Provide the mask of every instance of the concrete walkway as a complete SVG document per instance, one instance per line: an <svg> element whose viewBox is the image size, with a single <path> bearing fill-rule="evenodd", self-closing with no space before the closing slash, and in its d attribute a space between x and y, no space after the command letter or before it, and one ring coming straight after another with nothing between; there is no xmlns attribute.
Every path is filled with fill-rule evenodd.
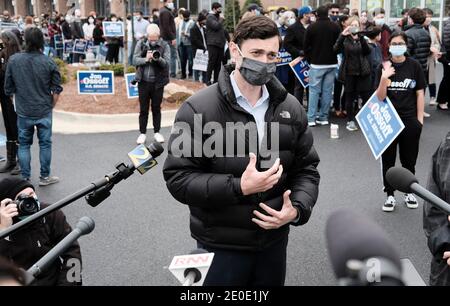
<svg viewBox="0 0 450 306"><path fill-rule="evenodd" d="M86 114L70 112L60 111L55 110L53 114L53 133L70 134L106 133L111 132L138 131L139 127L138 122L139 113L121 114L114 114L110 115L102 114ZM162 112L162 119L161 126L164 127L172 126L177 110L168 110ZM152 121L152 117L150 112L149 119L149 129Z"/></svg>

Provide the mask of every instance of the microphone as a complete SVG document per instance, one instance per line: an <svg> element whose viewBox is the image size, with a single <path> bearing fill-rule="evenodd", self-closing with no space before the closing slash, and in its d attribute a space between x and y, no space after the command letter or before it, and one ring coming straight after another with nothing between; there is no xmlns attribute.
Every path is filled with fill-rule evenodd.
<svg viewBox="0 0 450 306"><path fill-rule="evenodd" d="M85 216L80 218L75 228L63 239L53 248L37 262L31 267L27 270L28 278L27 283L28 285L37 277L44 271L80 237L88 234L92 232L95 227L95 223L93 219Z"/></svg>
<svg viewBox="0 0 450 306"><path fill-rule="evenodd" d="M419 184L417 178L407 169L400 167L392 167L387 171L386 175L386 179L391 186L395 189L405 193L413 193L417 195L431 204L439 208L448 214L450 214L450 205L423 187Z"/></svg>
<svg viewBox="0 0 450 306"><path fill-rule="evenodd" d="M338 279L340 285L347 286L369 286L390 285L403 286L402 273L402 266L399 255L393 244L381 227L363 215L347 209L343 209L335 212L331 215L327 221L326 228L326 235L327 247L335 275Z"/></svg>
<svg viewBox="0 0 450 306"><path fill-rule="evenodd" d="M202 286L213 260L214 253L209 253L203 249L195 249L188 255L175 256L170 264L169 269L172 273L180 282L184 286Z"/></svg>

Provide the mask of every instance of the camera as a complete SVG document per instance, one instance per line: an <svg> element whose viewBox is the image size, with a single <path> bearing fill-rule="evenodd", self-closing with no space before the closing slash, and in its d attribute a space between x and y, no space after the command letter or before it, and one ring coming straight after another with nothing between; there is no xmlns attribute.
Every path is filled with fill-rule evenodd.
<svg viewBox="0 0 450 306"><path fill-rule="evenodd" d="M16 201L11 202L17 205L18 214L18 218L32 215L39 211L40 207L39 208L39 204L35 198L31 196L23 195L19 195L19 196Z"/></svg>
<svg viewBox="0 0 450 306"><path fill-rule="evenodd" d="M161 53L159 51L155 50L154 52L153 50L152 56L153 54L153 59L157 60L161 57Z"/></svg>
<svg viewBox="0 0 450 306"><path fill-rule="evenodd" d="M354 35L358 34L360 32L358 27L351 27L350 29L350 33Z"/></svg>
<svg viewBox="0 0 450 306"><path fill-rule="evenodd" d="M161 54L158 50L154 49L153 48L146 45L144 45L141 53L141 57L145 57L147 56L147 52L152 52L153 58L154 60L158 60L161 56Z"/></svg>

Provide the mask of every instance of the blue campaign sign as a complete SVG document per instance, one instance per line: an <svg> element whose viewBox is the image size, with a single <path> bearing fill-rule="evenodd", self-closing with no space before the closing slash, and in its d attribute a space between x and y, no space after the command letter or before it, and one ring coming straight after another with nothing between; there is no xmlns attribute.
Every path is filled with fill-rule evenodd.
<svg viewBox="0 0 450 306"><path fill-rule="evenodd" d="M64 53L68 54L73 52L73 50L74 44L72 40L68 40L64 41Z"/></svg>
<svg viewBox="0 0 450 306"><path fill-rule="evenodd" d="M100 44L100 55L104 57L108 56L107 55L108 50L108 46L106 44L102 44L101 46Z"/></svg>
<svg viewBox="0 0 450 306"><path fill-rule="evenodd" d="M123 22L114 22L104 21L103 24L104 37L123 37L124 35L124 26Z"/></svg>
<svg viewBox="0 0 450 306"><path fill-rule="evenodd" d="M404 125L390 100L387 98L383 101L379 100L375 92L355 117L364 135L375 158L377 160L396 138L404 128Z"/></svg>
<svg viewBox="0 0 450 306"><path fill-rule="evenodd" d="M79 94L91 94L95 95L102 94L114 94L114 75L113 71L77 71L77 75L78 91Z"/></svg>
<svg viewBox="0 0 450 306"><path fill-rule="evenodd" d="M88 42L86 40L82 40L76 39L74 43L73 49L73 53L82 54L86 53L87 48L87 44Z"/></svg>
<svg viewBox="0 0 450 306"><path fill-rule="evenodd" d="M290 53L285 50L287 49L281 48L278 54L278 59L277 66L281 66L289 64L292 60L292 57Z"/></svg>
<svg viewBox="0 0 450 306"><path fill-rule="evenodd" d="M302 60L299 58L297 58L290 63L289 64L294 73L304 88L307 88L309 85L308 79L309 75L310 66L306 60Z"/></svg>
<svg viewBox="0 0 450 306"><path fill-rule="evenodd" d="M62 36L57 34L58 35L54 35L54 48L57 50L62 50L64 47Z"/></svg>
<svg viewBox="0 0 450 306"><path fill-rule="evenodd" d="M135 80L135 73L130 73L125 75L126 86L127 90L127 95L128 99L135 98L139 97L138 88L138 84L134 82ZM136 84L131 84L134 83Z"/></svg>

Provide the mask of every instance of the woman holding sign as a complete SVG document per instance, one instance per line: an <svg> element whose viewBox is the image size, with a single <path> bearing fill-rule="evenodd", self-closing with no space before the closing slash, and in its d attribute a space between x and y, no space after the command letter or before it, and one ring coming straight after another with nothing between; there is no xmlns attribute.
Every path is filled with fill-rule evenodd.
<svg viewBox="0 0 450 306"><path fill-rule="evenodd" d="M388 169L395 166L397 147L399 148L400 160L403 167L415 174L415 167L419 149L419 142L423 124L424 108L424 99L425 77L420 64L415 60L405 56L407 49L407 36L402 32L396 32L390 37L389 46L390 59L380 67L377 74L379 83L376 93L379 100L382 101L387 97L392 103L403 123L405 127L399 135L385 151L382 155L382 163L384 190L387 194L387 199L382 209L387 212L393 211L396 204L394 196L394 190L386 180L385 176ZM418 207L417 201L413 194L405 194L404 201L408 208L413 209Z"/></svg>

